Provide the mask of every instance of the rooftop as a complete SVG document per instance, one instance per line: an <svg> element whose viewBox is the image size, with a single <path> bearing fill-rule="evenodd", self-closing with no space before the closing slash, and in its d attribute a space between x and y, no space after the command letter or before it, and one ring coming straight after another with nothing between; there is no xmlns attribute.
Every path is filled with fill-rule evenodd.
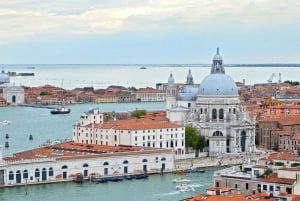
<svg viewBox="0 0 300 201"><path fill-rule="evenodd" d="M113 146L95 145L79 143L75 143L72 141L68 141L70 142L66 142L48 146L46 146L34 149L16 153L11 156L5 157L4 160L9 163L20 161L25 163L27 159L28 160L39 160L37 159L46 160L63 160L79 158L86 158L103 157L107 157L112 155L110 154L119 155L126 155L142 153L144 154L151 153L155 152L162 153L170 152L170 150L164 149L157 149L141 147L121 146Z"/></svg>

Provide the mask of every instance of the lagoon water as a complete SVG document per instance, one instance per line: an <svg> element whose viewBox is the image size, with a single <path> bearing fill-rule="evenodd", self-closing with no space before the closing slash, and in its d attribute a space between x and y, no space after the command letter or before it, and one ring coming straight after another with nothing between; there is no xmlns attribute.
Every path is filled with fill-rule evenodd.
<svg viewBox="0 0 300 201"><path fill-rule="evenodd" d="M195 173L187 175L191 185L195 188L195 192L180 193L175 189L176 185L171 181L179 176L174 174L152 175L146 180L140 180L124 181L116 183L96 184L87 182L83 184L76 184L72 182L65 183L33 185L24 187L0 188L0 201L55 201L59 200L70 201L94 200L109 201L119 200L142 201L162 200L163 201L179 200L204 191L212 185L212 173L218 168L207 168L205 173ZM0 144L4 145L5 141L9 141L10 147L3 150L3 155L10 155L16 152L37 147L47 140L64 139L71 139L72 133L72 124L79 118L82 113L92 107L96 107L103 111L131 111L137 108L142 108L148 110L157 110L164 109L165 103L160 102L156 103L134 103L118 104L114 103L102 104L86 104L68 105L72 110L70 114L64 115L51 115L49 109L25 107L12 107L0 108L0 120L5 119L11 121L11 124L6 126L0 126ZM33 134L33 141L29 140L29 134ZM9 133L9 139L5 139L5 133Z"/></svg>
<svg viewBox="0 0 300 201"><path fill-rule="evenodd" d="M170 73L173 73L176 82L180 83L184 83L189 69L191 69L195 84L196 83L200 83L202 79L210 73L210 65L141 65L108 65L102 64L96 65L72 65L68 64L62 65L36 65L28 64L26 65L3 65L2 67L6 72L8 71L20 73L25 72L31 72L35 73L35 76L21 76L11 77L11 82L17 85L34 86L39 86L48 84L69 89L73 89L79 87L88 87L92 86L97 89L101 88L105 88L111 85L121 85L127 87L134 86L138 88L143 87L155 87L156 83L166 83ZM244 79L246 84L263 83L267 83L267 81L273 73L277 76L273 78L273 82L277 82L279 79L279 74L281 74L281 81L290 80L295 81L299 80L300 67L295 65L258 66L260 65L250 66L244 65L242 66L225 66L226 73L232 77L236 81L242 82ZM140 67L146 67L146 69L140 69Z"/></svg>
<svg viewBox="0 0 300 201"><path fill-rule="evenodd" d="M175 78L176 82L184 83L189 69L191 69L195 83L200 83L203 78L210 73L210 65L143 65L147 69L140 69L141 65L3 65L4 71L27 72L34 72L36 76L21 76L11 77L11 83L16 85L37 86L48 84L69 89L79 87L92 86L97 89L100 88L105 88L110 85L122 85L126 87L133 86L138 87L155 87L155 83L165 83L171 71ZM175 190L175 185L171 181L178 176L173 174L157 175L150 176L149 179L142 181L123 181L119 183L95 184L83 183L85 184L65 183L8 188L0 189L0 201L36 200L51 201L62 200L66 201L97 200L105 201L124 200L138 201L171 200L178 200L202 192L212 185L212 176L213 172L217 168L208 168L205 174L189 174L188 176L196 192L180 193ZM102 112L117 111L131 111L136 109L157 110L165 109L165 103L129 103L123 104L110 103L106 104L84 104L70 105L71 113L67 115L51 115L49 109L24 107L8 107L0 108L0 120L10 120L12 125L0 126L0 145L4 145L5 141L9 142L10 147L3 150L4 157L13 153L37 147L47 140L66 139L71 139L72 135L72 126L79 118L82 113L93 107L98 107ZM275 82L279 79L279 72L282 80L291 80L295 81L299 80L300 68L298 67L285 65L280 67L254 67L250 66L236 67L226 67L226 73L230 75L235 81L241 81L245 78L246 84L262 83L266 83L272 73L276 73ZM5 139L6 132L9 136L9 139ZM33 137L33 140L29 140L30 133Z"/></svg>

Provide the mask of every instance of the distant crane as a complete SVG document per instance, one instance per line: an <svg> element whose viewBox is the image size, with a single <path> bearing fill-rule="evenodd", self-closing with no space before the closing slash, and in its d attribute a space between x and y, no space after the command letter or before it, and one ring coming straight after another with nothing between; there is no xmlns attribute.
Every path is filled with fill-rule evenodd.
<svg viewBox="0 0 300 201"><path fill-rule="evenodd" d="M269 82L267 83L272 83L274 78L276 77L275 73L272 73L270 77L267 81Z"/></svg>

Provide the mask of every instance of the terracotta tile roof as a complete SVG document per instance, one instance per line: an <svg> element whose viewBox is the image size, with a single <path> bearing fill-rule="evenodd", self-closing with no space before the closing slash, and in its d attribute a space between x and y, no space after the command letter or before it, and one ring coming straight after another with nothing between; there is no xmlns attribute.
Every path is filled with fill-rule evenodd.
<svg viewBox="0 0 300 201"><path fill-rule="evenodd" d="M292 140L300 140L300 132L296 132L296 134L295 132L291 139Z"/></svg>
<svg viewBox="0 0 300 201"><path fill-rule="evenodd" d="M280 178L278 177L278 173L271 173L270 175L264 178L262 178L263 183L264 182L273 183L286 184L293 185L296 180L294 179L284 178Z"/></svg>
<svg viewBox="0 0 300 201"><path fill-rule="evenodd" d="M280 152L272 153L267 156L260 159L261 160L266 160L270 161L277 160L293 160L295 159L294 155L290 152L286 151L282 151L284 152Z"/></svg>
<svg viewBox="0 0 300 201"><path fill-rule="evenodd" d="M275 201L275 199L274 198L270 198L266 193L261 193L261 195L257 194L255 194L255 198L251 197L253 196L248 196L244 194L239 194L231 193L228 195L215 195L199 194L191 198L184 199L187 201L249 201L250 198L260 201L267 201L265 200L271 201Z"/></svg>
<svg viewBox="0 0 300 201"><path fill-rule="evenodd" d="M72 141L66 142L49 146L42 147L13 154L13 156L8 156L3 159L8 162L11 161L17 161L30 160L43 159L66 160L72 158L72 159L79 158L87 158L102 157L100 156L107 157L111 157L113 152L115 155L130 155L134 154L135 155L140 153L147 154L155 152L162 153L170 152L172 150L162 149L157 149L141 147L121 146L113 146L95 145L79 143L75 143Z"/></svg>
<svg viewBox="0 0 300 201"><path fill-rule="evenodd" d="M180 125L166 121L166 119L160 120L145 118L139 118L141 119L136 119L118 120L106 122L102 124L90 124L85 127L92 128L93 126L96 128L109 129L114 128L112 129L123 130L141 130L167 128L183 128Z"/></svg>

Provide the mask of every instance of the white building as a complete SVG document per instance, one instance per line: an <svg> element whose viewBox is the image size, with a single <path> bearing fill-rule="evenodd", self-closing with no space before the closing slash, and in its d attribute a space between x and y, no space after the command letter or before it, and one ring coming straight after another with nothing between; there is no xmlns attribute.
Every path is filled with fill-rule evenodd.
<svg viewBox="0 0 300 201"><path fill-rule="evenodd" d="M166 90L166 106L167 116L171 122L176 122L185 125L190 124L198 128L200 134L206 137L210 157L226 153L251 152L255 151L255 125L249 118L246 112L240 104L237 86L231 77L226 74L222 58L218 49L216 54L213 59L213 62L210 74L203 79L199 86L194 83L191 71L188 74L186 84L177 91L173 75L171 74L168 80L168 84Z"/></svg>
<svg viewBox="0 0 300 201"><path fill-rule="evenodd" d="M184 158L185 148L185 127L178 125L178 124L169 122L165 117L165 112L160 112L152 113L152 116L143 118L136 119L118 120L103 122L104 117L102 113L100 113L98 109L94 109L82 115L80 120L73 126L73 140L79 143L94 144L116 146L122 145L131 146L147 147L164 149L169 148L173 149L176 158Z"/></svg>
<svg viewBox="0 0 300 201"><path fill-rule="evenodd" d="M92 145L69 142L58 144L17 153L10 157L2 158L2 147L0 147L0 186L11 186L28 184L47 183L74 180L77 174L82 174L86 180L93 175L104 177L130 175L145 173L156 173L174 171L174 158L172 149L161 149L121 146L114 147L110 146Z"/></svg>
<svg viewBox="0 0 300 201"><path fill-rule="evenodd" d="M0 87L2 90L2 94L0 94L0 96L1 96L6 99L7 102L12 105L20 104L24 103L25 98L24 97L24 88L20 86L11 85L10 82L10 78L8 74L3 71L0 74Z"/></svg>

